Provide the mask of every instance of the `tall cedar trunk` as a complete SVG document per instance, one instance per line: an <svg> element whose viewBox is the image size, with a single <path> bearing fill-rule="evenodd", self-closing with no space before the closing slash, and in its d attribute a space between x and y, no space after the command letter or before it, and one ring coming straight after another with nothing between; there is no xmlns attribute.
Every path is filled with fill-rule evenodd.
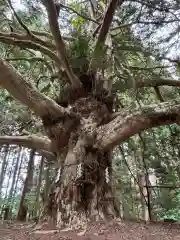
<svg viewBox="0 0 180 240"><path fill-rule="evenodd" d="M18 169L16 178L15 183L14 191L13 194L13 198L12 196L13 200L12 204L13 206L15 198L17 191L17 187L19 179L20 173L21 173L21 169L23 161L23 154L21 154L20 161Z"/></svg>
<svg viewBox="0 0 180 240"><path fill-rule="evenodd" d="M142 135L139 135L141 139L142 143L142 154L141 152L142 158L142 162L144 166L145 174L144 179L146 188L147 204L147 210L148 208L147 215L147 222L148 220L152 221L152 216L151 201L151 192L150 188L146 187L150 185L149 176L148 167L145 160L145 156L146 144L144 140L141 136Z"/></svg>
<svg viewBox="0 0 180 240"><path fill-rule="evenodd" d="M2 149L4 152L4 156L2 157L2 161L3 161L1 166L0 181L0 197L1 199L1 194L3 183L4 177L6 172L7 162L8 162L7 159L8 161L9 146L7 145Z"/></svg>
<svg viewBox="0 0 180 240"><path fill-rule="evenodd" d="M39 204L40 192L41 184L42 176L44 161L44 157L41 157L40 167L39 170L39 174L38 183L36 191L36 203L34 213L34 217L38 218L36 219L38 220L39 213L40 211L39 206L40 208Z"/></svg>
<svg viewBox="0 0 180 240"><path fill-rule="evenodd" d="M10 165L12 166L9 166L9 161L11 157L11 151L12 149L14 155L14 148L9 147L9 149L8 153L6 157L7 159L7 163L5 168L5 172L6 174L6 169L10 170L7 172L8 176L6 187L5 195L4 198L6 201L6 206L8 203L8 198L10 186L11 179L13 172L14 159L15 160L14 158L11 164ZM5 208L5 216L6 220L8 219L9 211L9 206L8 206L6 207Z"/></svg>
<svg viewBox="0 0 180 240"><path fill-rule="evenodd" d="M11 165L11 168L9 178L6 197L6 202L7 206L5 208L6 210L5 211L4 220L9 220L11 216L11 208L12 192L14 187L13 184L14 186L14 181L13 181L15 176L14 175L15 173L14 168L16 164L17 160L17 158L13 158ZM11 178L12 180L11 185L10 182ZM9 187L10 184L10 189Z"/></svg>
<svg viewBox="0 0 180 240"><path fill-rule="evenodd" d="M31 150L30 155L30 157L27 169L27 175L24 184L24 186L21 197L19 209L17 217L18 222L19 221L25 221L27 216L28 207L26 202L25 199L26 194L30 191L32 182L33 173L34 163L34 159L35 151L33 150Z"/></svg>
<svg viewBox="0 0 180 240"><path fill-rule="evenodd" d="M13 194L13 193L15 190L15 186L16 180L15 182L17 175L17 173L19 165L19 160L20 162L22 148L20 148L22 147L18 148L18 154L16 160L14 157L14 161L15 159L16 161L13 174L11 186L9 193L8 200L8 204L10 209L9 214L12 212L12 206L13 198L12 200ZM11 216L9 215L8 217L10 218ZM14 166L14 162L13 160L13 164Z"/></svg>
<svg viewBox="0 0 180 240"><path fill-rule="evenodd" d="M47 201L48 201L48 197L50 189L51 182L50 179L50 166L49 164L45 167L44 165L44 169L43 174L45 183L43 189L43 191L41 193L41 198L44 206L45 206Z"/></svg>
<svg viewBox="0 0 180 240"><path fill-rule="evenodd" d="M47 207L47 211L50 219L60 227L73 227L77 228L82 227L89 221L105 220L114 218L118 215L118 211L116 207L111 184L112 184L112 165L111 152L101 151L93 147L96 127L104 124L107 119L109 113L105 105L93 98L82 98L77 100L73 106L71 106L71 111L78 112L82 119L81 123L71 132L64 160L61 154L57 150L57 156L60 168L56 179L49 196L49 201ZM62 135L58 134L59 124L57 128L53 125L53 128L47 130L50 132L54 142L56 141L56 146L58 146L58 141L60 141Z"/></svg>

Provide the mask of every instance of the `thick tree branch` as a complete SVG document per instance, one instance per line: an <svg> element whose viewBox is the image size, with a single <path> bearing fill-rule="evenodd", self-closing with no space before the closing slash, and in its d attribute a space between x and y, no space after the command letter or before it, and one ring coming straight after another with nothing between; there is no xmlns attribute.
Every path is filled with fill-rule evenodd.
<svg viewBox="0 0 180 240"><path fill-rule="evenodd" d="M30 148L43 151L51 152L51 141L46 137L40 137L35 135L32 135L28 136L0 136L0 144L7 144L12 145L12 144L16 145L20 145L24 147Z"/></svg>
<svg viewBox="0 0 180 240"><path fill-rule="evenodd" d="M180 123L180 101L173 101L171 102L166 102L151 106L142 108L142 110L132 110L134 109L128 110L129 109L124 110L116 116L114 120L109 123L98 128L97 133L97 141L95 147L103 149L109 149L117 145L121 142L134 135L143 131L144 130L162 125L166 125L174 123Z"/></svg>
<svg viewBox="0 0 180 240"><path fill-rule="evenodd" d="M106 39L109 29L113 19L114 14L116 9L117 3L122 4L123 2L123 0L120 1L116 0L111 0L104 16L103 22L100 29L99 35L97 41L96 46L104 43Z"/></svg>
<svg viewBox="0 0 180 240"><path fill-rule="evenodd" d="M56 160L56 155L51 152L44 150L39 149L35 149L41 156L45 157L48 161L53 162Z"/></svg>
<svg viewBox="0 0 180 240"><path fill-rule="evenodd" d="M48 38L52 40L53 38L52 34L49 33L44 31L38 31L32 30L31 32L35 35Z"/></svg>
<svg viewBox="0 0 180 240"><path fill-rule="evenodd" d="M39 62L43 62L47 67L50 71L52 74L53 72L53 70L49 62L47 62L44 58L38 57L32 57L28 58L24 57L19 57L17 58L7 58L4 60L9 61L22 61L35 62L35 61Z"/></svg>
<svg viewBox="0 0 180 240"><path fill-rule="evenodd" d="M43 31L30 31L35 35L40 36L48 38L52 40L53 38L53 36L47 32ZM70 41L76 40L75 39L75 38L70 36L62 36L63 40ZM54 44L53 45L54 47Z"/></svg>
<svg viewBox="0 0 180 240"><path fill-rule="evenodd" d="M160 78L156 78L158 79L154 79L150 81L142 81L142 82L140 81L136 83L136 88L150 87L165 86L169 86L180 87L180 80L168 79Z"/></svg>
<svg viewBox="0 0 180 240"><path fill-rule="evenodd" d="M155 78L149 81L136 79L135 80L135 88L137 88L152 87L167 86L180 87L180 80L169 79L161 78ZM133 87L131 83L128 85L121 82L117 82L113 84L113 91L116 90L120 91L122 92L132 88Z"/></svg>
<svg viewBox="0 0 180 240"><path fill-rule="evenodd" d="M24 34L17 32L18 33L13 32L9 33L4 32L0 32L0 36L3 37L8 38L12 38L14 40L22 40L31 41L31 43L36 44L38 44L42 46L43 47L45 47L53 51L56 49L56 46L52 43L45 41L39 38L32 33L31 34L31 35Z"/></svg>
<svg viewBox="0 0 180 240"><path fill-rule="evenodd" d="M27 106L34 111L35 111L36 115L43 117L49 115L53 117L62 116L64 116L65 111L64 108L60 107L56 102L42 94L38 92L36 88L34 87L28 82L11 66L4 61L0 59L0 86L6 89L12 96L18 100L23 104Z"/></svg>
<svg viewBox="0 0 180 240"><path fill-rule="evenodd" d="M56 63L59 68L61 64L60 60L56 54L49 49L37 43L35 43L29 40L14 39L14 38L4 36L4 34L0 33L0 42L7 44L11 44L15 46L19 46L21 48L25 48L32 49L38 51L46 55L50 58Z"/></svg>
<svg viewBox="0 0 180 240"><path fill-rule="evenodd" d="M34 149L42 156L49 160L50 161L55 161L56 159L56 158L55 154L51 152L51 141L47 138L43 137L39 137L35 135L30 135L32 136L0 136L0 145L6 144L11 145L18 145L29 148Z"/></svg>
<svg viewBox="0 0 180 240"><path fill-rule="evenodd" d="M68 60L66 52L65 45L62 38L60 31L58 22L58 18L54 2L53 0L43 0L45 6L48 14L49 26L50 24L51 31L53 35L59 57L64 68L70 81L74 86L78 86L81 85L80 81L76 75L74 74L72 69L68 61Z"/></svg>
<svg viewBox="0 0 180 240"><path fill-rule="evenodd" d="M95 67L96 59L96 58L99 53L99 52L103 46L109 31L113 18L116 8L118 2L119 6L125 1L123 0L111 0L108 6L105 14L104 17L101 27L99 31L99 35L96 43L95 48L93 52L93 56L91 61L90 64L89 68L90 70L94 68Z"/></svg>

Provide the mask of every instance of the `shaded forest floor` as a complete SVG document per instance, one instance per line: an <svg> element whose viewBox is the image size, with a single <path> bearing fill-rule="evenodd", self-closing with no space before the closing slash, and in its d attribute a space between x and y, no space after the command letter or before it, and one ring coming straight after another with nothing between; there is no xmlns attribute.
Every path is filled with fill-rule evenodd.
<svg viewBox="0 0 180 240"><path fill-rule="evenodd" d="M127 222L121 221L123 222L115 222L107 224L100 222L95 224L91 224L87 230L86 233L82 232L62 231L55 229L49 229L46 227L39 229L31 224L9 223L0 224L0 240L135 240L139 239L146 240L180 240L180 224L158 223L152 223L144 224L146 223Z"/></svg>

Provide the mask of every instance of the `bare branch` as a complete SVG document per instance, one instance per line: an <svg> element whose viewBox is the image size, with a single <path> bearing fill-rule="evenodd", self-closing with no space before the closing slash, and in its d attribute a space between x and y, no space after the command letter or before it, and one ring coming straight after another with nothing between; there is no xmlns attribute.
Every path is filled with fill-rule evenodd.
<svg viewBox="0 0 180 240"><path fill-rule="evenodd" d="M180 64L180 58L173 58L163 57L159 57L159 60L166 60L172 63L179 64Z"/></svg>
<svg viewBox="0 0 180 240"><path fill-rule="evenodd" d="M33 61L43 62L47 67L50 71L52 74L53 70L49 62L47 62L44 58L38 57L32 57L28 58L24 57L20 57L18 58L7 58L4 60L9 61L22 61L35 62Z"/></svg>
<svg viewBox="0 0 180 240"><path fill-rule="evenodd" d="M14 14L14 15L16 18L18 22L27 33L27 36L25 37L29 38L26 40L30 40L34 42L35 40L35 42L50 48L53 46L53 49L55 49L55 46L52 45L51 47L51 44L42 40L34 35L22 21L21 19L16 12L11 2L11 0L7 0L10 7Z"/></svg>
<svg viewBox="0 0 180 240"><path fill-rule="evenodd" d="M179 186L177 185L145 185L142 187L151 188L167 188L171 189L180 188L180 184Z"/></svg>
<svg viewBox="0 0 180 240"><path fill-rule="evenodd" d="M142 82L140 81L136 83L136 88L151 87L165 86L169 86L180 87L180 80L169 79L157 78L158 79L154 79L150 81L142 81Z"/></svg>
<svg viewBox="0 0 180 240"><path fill-rule="evenodd" d="M36 115L40 116L41 117L49 115L53 117L57 117L57 115L62 116L64 116L65 111L64 108L60 107L56 102L44 95L38 92L36 88L34 87L28 82L11 66L4 61L0 59L0 86L6 89L12 96L18 100L23 104L27 106L34 111L35 111Z"/></svg>
<svg viewBox="0 0 180 240"><path fill-rule="evenodd" d="M51 50L55 50L56 48L56 46L52 43L45 41L39 38L32 34L33 35L27 35L17 32L18 33L13 32L9 33L4 32L0 32L0 36L2 37L11 38L15 40L24 40L31 41L32 43L41 45L46 47Z"/></svg>
<svg viewBox="0 0 180 240"><path fill-rule="evenodd" d="M55 41L58 54L62 64L64 68L71 83L75 86L80 86L81 84L80 80L78 78L73 72L68 60L66 53L65 45L62 38L60 31L58 22L57 20L58 18L54 2L53 0L45 0L43 1L46 8L48 14L49 24Z"/></svg>
<svg viewBox="0 0 180 240"><path fill-rule="evenodd" d="M154 87L155 94L156 94L159 101L161 102L165 102L165 101L162 94L161 93L160 89L157 85L156 87Z"/></svg>
<svg viewBox="0 0 180 240"><path fill-rule="evenodd" d="M158 4L152 1L152 2L145 1L135 0L135 2L143 5L147 7L148 8L156 10L162 12L167 11L167 8L169 13L170 12L171 14L170 10L177 10L177 8L172 6L173 7L168 6L168 8L163 7L162 7ZM128 0L128 2L133 2L134 4L134 0Z"/></svg>
<svg viewBox="0 0 180 240"><path fill-rule="evenodd" d="M97 8L97 3L95 1L89 0L90 4L90 12L92 17L96 16L95 15L95 8Z"/></svg>
<svg viewBox="0 0 180 240"><path fill-rule="evenodd" d="M148 67L144 67L130 66L126 66L126 68L129 68L133 70L140 71L147 71L157 69L163 69L173 67L171 66L158 66Z"/></svg>
<svg viewBox="0 0 180 240"><path fill-rule="evenodd" d="M137 90L138 88L151 87L156 87L165 86L180 87L180 80L168 79L157 77L158 78L154 78L151 80L147 80L149 81L143 80L135 79L135 86L134 86ZM123 92L129 89L133 88L132 84L127 85L126 83L124 84L121 82L117 82L113 84L113 91L116 90Z"/></svg>
<svg viewBox="0 0 180 240"><path fill-rule="evenodd" d="M137 20L133 22L123 24L119 24L119 26L114 27L110 30L113 31L124 28L129 27L133 25L139 24L146 25L158 25L167 24L175 22L179 21L178 20L172 19L168 20L156 21L143 21Z"/></svg>
<svg viewBox="0 0 180 240"><path fill-rule="evenodd" d="M110 26L112 22L113 18L116 8L118 1L119 0L111 0L111 1L108 6L105 14L104 17L100 30L96 45L95 50L96 48L96 47L105 42L107 35L109 31ZM118 3L121 5L124 1L122 0Z"/></svg>
<svg viewBox="0 0 180 240"><path fill-rule="evenodd" d="M41 31L37 31L33 30L32 32L34 35L38 35L39 36L48 38L52 40L53 38L52 34L47 33L49 32Z"/></svg>
<svg viewBox="0 0 180 240"><path fill-rule="evenodd" d="M105 14L104 17L101 27L99 31L99 35L96 43L95 48L93 52L93 56L91 61L90 63L90 67L88 68L92 69L95 63L97 53L98 53L102 46L103 46L110 28L113 18L116 8L118 2L119 6L125 1L123 0L111 0L108 6Z"/></svg>
<svg viewBox="0 0 180 240"><path fill-rule="evenodd" d="M24 147L30 148L38 150L43 150L49 152L51 152L51 141L46 137L40 137L35 135L31 135L29 136L0 136L0 144L9 144L20 145Z"/></svg>
<svg viewBox="0 0 180 240"><path fill-rule="evenodd" d="M14 14L14 15L19 23L26 31L30 36L31 34L28 28L27 27L22 21L19 17L14 8L11 2L11 0L7 0L10 7Z"/></svg>
<svg viewBox="0 0 180 240"><path fill-rule="evenodd" d="M68 6L66 6L62 4L60 4L60 8L61 7L65 9L74 13L82 18L84 18L84 19L95 23L99 25L100 23L94 19L91 18L84 14L82 14L78 12L72 8Z"/></svg>
<svg viewBox="0 0 180 240"><path fill-rule="evenodd" d="M54 154L51 152L44 150L39 149L41 150L37 149L35 149L39 154L49 160L49 161L53 162L57 159L56 158L55 154Z"/></svg>
<svg viewBox="0 0 180 240"><path fill-rule="evenodd" d="M11 44L17 46L19 46L21 48L26 48L33 49L39 51L44 54L51 58L57 65L60 68L61 63L60 60L56 54L54 53L49 49L37 43L33 42L29 40L14 39L16 38L8 36L7 35L9 34L0 33L0 42L7 44Z"/></svg>
<svg viewBox="0 0 180 240"><path fill-rule="evenodd" d="M52 40L53 38L53 36L47 32L43 31L30 31L35 35L36 35L48 38ZM62 36L63 39L67 41L72 41L76 39L70 36Z"/></svg>
<svg viewBox="0 0 180 240"><path fill-rule="evenodd" d="M132 136L145 130L151 128L163 125L166 125L174 123L180 123L180 102L176 101L171 102L166 102L151 106L142 108L142 110L135 111L134 109L126 109L119 113L116 118L107 124L100 127L97 131L97 141L95 147L103 149L109 149L117 145L121 142Z"/></svg>
<svg viewBox="0 0 180 240"><path fill-rule="evenodd" d="M55 161L56 159L55 153L51 152L51 142L48 138L44 137L40 137L35 135L30 135L32 136L0 136L0 145L6 144L11 145L18 145L29 148L34 149L42 156L49 160L50 161Z"/></svg>

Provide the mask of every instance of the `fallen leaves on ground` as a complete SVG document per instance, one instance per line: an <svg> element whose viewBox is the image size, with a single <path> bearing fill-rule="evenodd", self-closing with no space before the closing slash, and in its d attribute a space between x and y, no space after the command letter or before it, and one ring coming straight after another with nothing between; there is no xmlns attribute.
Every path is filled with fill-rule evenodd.
<svg viewBox="0 0 180 240"><path fill-rule="evenodd" d="M73 231L62 231L58 229L36 229L32 224L24 223L6 223L0 224L0 240L172 240L180 240L180 224L160 223L147 223L139 222L141 223L133 222L119 221L113 222L115 221L107 223L101 222L91 223L85 231L81 231L77 232Z"/></svg>

